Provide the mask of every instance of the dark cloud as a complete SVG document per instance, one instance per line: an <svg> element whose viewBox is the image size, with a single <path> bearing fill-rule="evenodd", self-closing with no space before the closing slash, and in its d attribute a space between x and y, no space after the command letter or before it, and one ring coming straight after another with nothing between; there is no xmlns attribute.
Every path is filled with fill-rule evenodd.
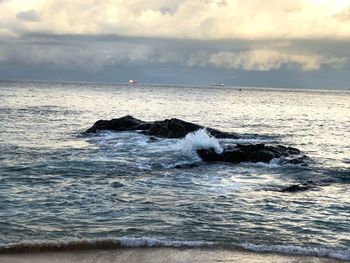
<svg viewBox="0 0 350 263"><path fill-rule="evenodd" d="M240 86L271 86L278 87L341 88L346 86L350 79L348 73L349 65L344 62L336 67L337 60L350 57L349 42L317 40L259 40L255 41L247 40L187 40L164 38L130 37L109 35L99 36L34 34L28 34L20 38L3 38L0 42L0 77L7 78L107 81L123 82L135 78L143 82L193 84L209 84L217 81ZM304 71L302 66L310 66L312 70ZM256 53L266 50L270 52Z"/></svg>
<svg viewBox="0 0 350 263"><path fill-rule="evenodd" d="M40 21L40 18L36 11L34 9L30 9L32 10L18 12L16 15L16 17L17 19L29 22L35 22Z"/></svg>

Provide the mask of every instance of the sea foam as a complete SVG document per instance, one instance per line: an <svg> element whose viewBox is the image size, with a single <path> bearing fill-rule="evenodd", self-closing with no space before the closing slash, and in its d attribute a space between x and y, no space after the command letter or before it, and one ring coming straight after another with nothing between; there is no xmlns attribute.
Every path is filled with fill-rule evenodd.
<svg viewBox="0 0 350 263"><path fill-rule="evenodd" d="M278 253L290 255L296 255L313 256L333 258L344 260L350 260L350 249L334 249L322 247L308 247L292 245L260 245L249 243L233 243L225 244L216 242L188 240L178 240L160 239L148 237L121 237L117 238L109 237L111 238L87 239L77 239L50 241L24 241L16 243L2 244L0 242L0 254L5 253L20 253L58 251L74 251L79 250L102 249L136 248L203 248L235 250L239 248L257 252L263 252Z"/></svg>
<svg viewBox="0 0 350 263"><path fill-rule="evenodd" d="M258 252L269 252L286 254L299 255L315 256L324 257L334 258L344 260L350 260L350 249L343 250L343 249L336 250L338 249L333 249L321 247L307 247L292 245L260 245L248 243L244 243L239 246L245 249Z"/></svg>
<svg viewBox="0 0 350 263"><path fill-rule="evenodd" d="M16 243L2 244L0 242L0 253L15 253L34 252L57 251L70 251L94 249L107 249L130 248L160 248L164 247L181 248L190 248L209 247L213 245L213 242L189 241L174 241L165 239L165 240L147 237L121 237L119 238L110 238L88 239L75 239L51 241L24 241Z"/></svg>

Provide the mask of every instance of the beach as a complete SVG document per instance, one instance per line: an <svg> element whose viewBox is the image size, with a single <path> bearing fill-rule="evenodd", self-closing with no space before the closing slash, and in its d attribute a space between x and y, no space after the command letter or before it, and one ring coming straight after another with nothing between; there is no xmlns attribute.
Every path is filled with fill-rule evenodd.
<svg viewBox="0 0 350 263"><path fill-rule="evenodd" d="M88 250L69 252L54 252L34 253L14 254L0 255L0 262L5 263L70 263L74 262L87 263L125 263L123 262L134 263L140 262L149 263L188 263L211 262L261 263L265 262L286 263L315 263L330 262L328 263L344 262L344 261L321 257L276 254L272 253L259 253L247 251L220 250L184 249L162 248L140 248L136 249L100 250Z"/></svg>

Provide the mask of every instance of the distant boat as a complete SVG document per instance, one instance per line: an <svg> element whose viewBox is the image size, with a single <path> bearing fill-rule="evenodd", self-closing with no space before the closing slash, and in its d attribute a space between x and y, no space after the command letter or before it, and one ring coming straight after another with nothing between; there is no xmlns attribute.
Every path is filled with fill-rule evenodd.
<svg viewBox="0 0 350 263"><path fill-rule="evenodd" d="M138 84L139 82L136 80L129 80L128 84L129 82L129 86L130 85L134 86Z"/></svg>
<svg viewBox="0 0 350 263"><path fill-rule="evenodd" d="M223 86L221 87L225 86L224 83L214 83L211 85L216 86Z"/></svg>

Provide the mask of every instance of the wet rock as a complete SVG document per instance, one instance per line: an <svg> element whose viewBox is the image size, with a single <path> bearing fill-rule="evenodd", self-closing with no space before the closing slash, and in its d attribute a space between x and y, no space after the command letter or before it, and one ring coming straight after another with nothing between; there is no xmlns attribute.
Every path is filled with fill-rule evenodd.
<svg viewBox="0 0 350 263"><path fill-rule="evenodd" d="M197 150L197 153L198 155L203 161L208 162L217 162L224 161L224 158L222 154L217 154L214 148L209 148L211 149L201 149Z"/></svg>
<svg viewBox="0 0 350 263"><path fill-rule="evenodd" d="M138 130L144 130L148 128L149 128L149 124L145 122L135 118L129 115L116 119L108 120L100 120L94 123L94 125L85 132L90 133L96 133L97 131L106 130L117 131Z"/></svg>
<svg viewBox="0 0 350 263"><path fill-rule="evenodd" d="M117 188L124 187L124 184L118 182L114 182L109 185L113 188Z"/></svg>
<svg viewBox="0 0 350 263"><path fill-rule="evenodd" d="M300 150L292 147L287 147L282 145L279 145L275 146L266 146L267 149L271 151L276 153L277 154L283 156L295 155L299 155L301 153Z"/></svg>
<svg viewBox="0 0 350 263"><path fill-rule="evenodd" d="M166 138L183 138L189 133L205 128L204 126L199 125L174 118L161 121L147 122L140 120L128 115L117 119L107 120L100 120L96 122L93 126L86 131L88 133L94 133L102 130L121 131L125 131L136 130L148 135ZM207 128L207 131L213 136L217 138L239 138L238 134L232 133L222 132L218 130L210 128Z"/></svg>
<svg viewBox="0 0 350 263"><path fill-rule="evenodd" d="M298 149L290 147L285 147L280 145L276 146L267 146L263 144L249 144L245 145L239 144L235 147L230 147L225 150L220 154L216 153L213 148L207 149L203 149L197 150L197 154L203 161L208 162L225 162L237 164L243 162L250 162L255 163L259 162L268 163L275 158L281 158L288 157L283 160L283 163L303 163L304 158L297 155L301 153Z"/></svg>
<svg viewBox="0 0 350 263"><path fill-rule="evenodd" d="M295 158L290 158L292 159L286 158L284 161L284 163L289 164L304 166L307 166L307 162L308 158L306 155L303 155L303 156Z"/></svg>
<svg viewBox="0 0 350 263"><path fill-rule="evenodd" d="M302 181L302 182L290 185L289 186L275 189L272 191L275 191L287 193L292 193L303 192L309 190L316 189L319 187L327 186L335 182L332 180L328 180L330 179L325 180L323 179L321 180L316 180L318 181L310 180ZM270 189L265 189L268 190L272 190Z"/></svg>
<svg viewBox="0 0 350 263"><path fill-rule="evenodd" d="M196 163L187 163L183 164L178 164L173 167L176 169L185 169L194 168L200 166Z"/></svg>
<svg viewBox="0 0 350 263"><path fill-rule="evenodd" d="M316 188L320 186L326 186L330 184L330 182L326 181L319 181L307 180L297 184L296 184L286 187L281 190L281 192L288 192L292 193L296 192L300 192Z"/></svg>
<svg viewBox="0 0 350 263"><path fill-rule="evenodd" d="M148 142L152 142L150 143L155 142L159 140L157 137L151 136L148 141Z"/></svg>
<svg viewBox="0 0 350 263"><path fill-rule="evenodd" d="M310 189L313 187L310 185L298 184L294 184L296 185L293 185L286 187L281 190L281 192L287 192L292 193L305 191Z"/></svg>

